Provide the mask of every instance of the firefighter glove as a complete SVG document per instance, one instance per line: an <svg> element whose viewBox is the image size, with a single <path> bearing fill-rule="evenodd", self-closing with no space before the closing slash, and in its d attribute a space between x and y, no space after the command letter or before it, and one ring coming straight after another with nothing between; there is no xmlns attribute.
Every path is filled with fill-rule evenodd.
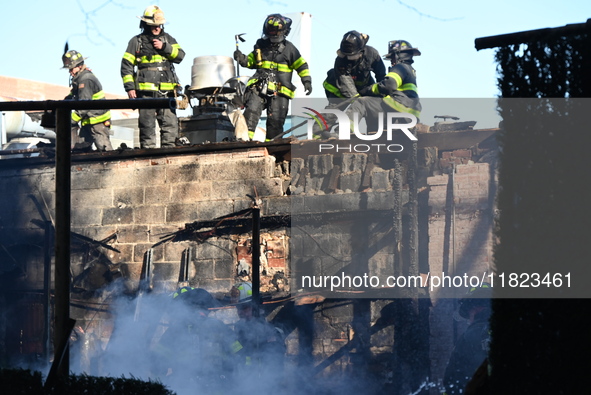
<svg viewBox="0 0 591 395"><path fill-rule="evenodd" d="M372 91L372 85L365 87L359 90L358 93L361 96L371 96L373 92Z"/></svg>
<svg viewBox="0 0 591 395"><path fill-rule="evenodd" d="M307 81L303 82L304 88L304 92L305 90L306 95L310 95L312 92L312 88L311 81Z"/></svg>
<svg viewBox="0 0 591 395"><path fill-rule="evenodd" d="M247 56L242 53L238 48L236 51L235 49L233 56L234 58L241 66L246 67L248 63Z"/></svg>

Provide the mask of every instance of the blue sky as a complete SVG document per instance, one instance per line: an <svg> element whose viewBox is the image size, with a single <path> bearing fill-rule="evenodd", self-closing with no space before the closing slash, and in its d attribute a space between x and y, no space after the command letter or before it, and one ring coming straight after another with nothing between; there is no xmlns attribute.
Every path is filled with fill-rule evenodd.
<svg viewBox="0 0 591 395"><path fill-rule="evenodd" d="M197 56L214 55L232 56L235 47L234 34L246 33L241 49L248 53L259 36L265 16L271 13L305 12L312 14L312 52L309 60L313 81L313 97L324 97L322 85L326 72L333 64L336 50L344 33L350 30L357 30L370 35L369 44L385 54L388 40L404 39L420 49L423 55L415 61L420 95L425 98L492 98L498 95L493 49L475 51L474 38L584 22L591 16L591 1L565 1L559 4L548 0L505 0L482 2L463 0L437 1L433 0L401 1L375 0L330 2L321 0L292 2L269 0L177 1L159 0L154 1L64 0L57 2L31 0L10 2L4 6L4 33L3 48L6 58L0 69L0 75L22 78L63 85L68 85L68 73L60 67L65 42L88 58L86 62L103 84L105 91L115 94L124 94L119 72L120 61L130 38L139 33L139 18L146 6L156 4L164 10L167 22L164 29L175 37L188 55L176 69L183 86L190 84L192 60ZM241 74L248 75L247 71L241 68Z"/></svg>

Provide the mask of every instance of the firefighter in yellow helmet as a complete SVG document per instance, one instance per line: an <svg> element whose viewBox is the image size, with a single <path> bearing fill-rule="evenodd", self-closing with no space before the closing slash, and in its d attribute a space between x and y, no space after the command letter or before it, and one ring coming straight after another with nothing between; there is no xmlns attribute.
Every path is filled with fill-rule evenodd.
<svg viewBox="0 0 591 395"><path fill-rule="evenodd" d="M110 128L111 114L109 110L105 109L91 110L81 110L72 111L72 148L76 147L77 142L85 148L90 148L93 143L98 151L108 151L113 149L110 140L111 129ZM71 90L65 100L104 100L106 96L98 79L86 66L82 54L74 50L70 50L62 56L63 68L68 69L71 78L70 82ZM79 134L77 134L79 128Z"/></svg>
<svg viewBox="0 0 591 395"><path fill-rule="evenodd" d="M124 88L130 99L139 98L153 98L174 97L180 85L173 66L182 62L185 55L184 51L173 37L164 31L165 18L162 9L154 4L147 7L142 15L140 25L142 32L130 40L121 63L121 75L123 80ZM178 119L174 109L139 109L140 148L156 148L156 132L155 125L157 121L160 127L161 147L174 147L178 133Z"/></svg>
<svg viewBox="0 0 591 395"><path fill-rule="evenodd" d="M244 99L245 105L244 117L248 126L249 134L252 139L263 110L267 109L266 138L271 139L282 133L284 124L288 113L289 100L295 98L295 86L292 82L292 75L294 71L298 74L308 96L312 91L312 83L308 64L299 51L290 41L286 40L291 28L292 20L279 14L270 14L265 20L263 26L263 36L255 43L253 52L245 56L238 48L234 53L234 58L241 66L256 70L255 74L249 79Z"/></svg>

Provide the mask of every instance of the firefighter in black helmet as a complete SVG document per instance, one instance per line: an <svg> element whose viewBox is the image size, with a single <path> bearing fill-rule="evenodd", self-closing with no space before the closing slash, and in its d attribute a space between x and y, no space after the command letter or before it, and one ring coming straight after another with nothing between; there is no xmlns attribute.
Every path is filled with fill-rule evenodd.
<svg viewBox="0 0 591 395"><path fill-rule="evenodd" d="M412 57L421 55L420 51L405 40L395 40L388 43L388 53L383 58L391 60L391 67L383 80L359 90L360 97L354 100L346 111L349 118L353 120L353 114L357 113L360 119L365 117L368 125L376 125L379 113L396 112L413 114L418 120L422 109L418 93L416 72L412 65L414 61ZM369 130L370 133L376 130Z"/></svg>
<svg viewBox="0 0 591 395"><path fill-rule="evenodd" d="M334 67L327 72L327 77L323 84L326 96L330 100L333 98L351 98L358 94L360 90L375 83L383 80L386 74L386 70L383 62L377 50L367 44L369 36L354 30L344 34L335 60ZM371 74L373 72L375 79Z"/></svg>
<svg viewBox="0 0 591 395"><path fill-rule="evenodd" d="M299 51L290 41L286 40L291 28L291 19L279 14L272 14L266 17L263 27L263 37L257 41L251 54L245 55L238 49L234 52L234 58L241 66L256 70L255 74L248 81L244 100L245 104L244 116L248 126L249 134L252 140L263 109L267 109L266 138L271 139L283 132L283 126L288 112L289 100L295 97L295 87L292 83L292 75L295 70L301 79L307 96L312 92L311 78L308 64L302 57Z"/></svg>
<svg viewBox="0 0 591 395"><path fill-rule="evenodd" d="M98 110L78 110L72 111L72 147L76 147L76 140L81 139L79 143L85 147L90 147L93 143L98 151L108 151L113 149L110 140L111 129L110 128L111 114L109 110L105 109ZM98 79L86 66L82 54L75 50L71 50L62 55L63 68L68 69L71 77L71 91L65 100L104 100L106 96ZM80 123L79 135L75 136L79 126Z"/></svg>

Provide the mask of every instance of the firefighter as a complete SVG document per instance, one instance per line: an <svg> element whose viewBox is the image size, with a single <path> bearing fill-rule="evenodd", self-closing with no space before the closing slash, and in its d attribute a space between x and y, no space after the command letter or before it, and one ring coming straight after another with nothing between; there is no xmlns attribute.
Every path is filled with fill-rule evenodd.
<svg viewBox="0 0 591 395"><path fill-rule="evenodd" d="M354 98L346 112L351 120L354 113L359 113L359 119L365 118L369 128L377 125L378 113L397 112L413 114L418 120L422 109L417 89L416 72L412 65L414 61L412 57L421 55L420 51L405 40L395 40L388 43L388 53L383 57L390 60L391 66L384 79L360 90L358 98Z"/></svg>
<svg viewBox="0 0 591 395"><path fill-rule="evenodd" d="M327 77L323 84L326 96L330 101L334 98L351 98L358 94L360 90L383 80L386 74L385 66L377 50L370 46L366 45L369 39L369 36L354 30L344 34L335 60L334 67L327 72ZM370 74L373 72L375 78Z"/></svg>
<svg viewBox="0 0 591 395"><path fill-rule="evenodd" d="M124 88L130 99L139 98L153 98L176 97L180 85L174 69L174 64L178 64L183 60L185 53L175 39L165 31L163 26L166 22L163 11L158 6L152 5L147 7L141 17L140 28L142 32L130 40L121 63L121 75L123 80ZM161 147L174 147L178 134L178 121L175 110L168 108L164 109L139 109L139 117L138 121L140 148L156 148L156 135L155 122L157 121L160 128Z"/></svg>
<svg viewBox="0 0 591 395"><path fill-rule="evenodd" d="M248 282L242 282L234 285L230 291L231 301L235 304L239 319L234 325L234 330L240 343L244 348L243 352L244 362L240 364L242 373L248 377L265 375L264 380L260 380L253 383L258 390L266 388L270 390L275 384L273 380L280 381L283 374L284 360L286 350L283 330L274 326L263 317L254 316L254 309L259 307L253 305L252 294L252 284Z"/></svg>
<svg viewBox="0 0 591 395"><path fill-rule="evenodd" d="M465 297L460 300L458 310L459 316L468 321L468 327L456 343L445 370L443 382L445 390L444 395L464 394L466 390L466 386L470 379L481 366L485 366L489 348L490 339L489 320L491 312L490 305L492 290L490 284L485 283L478 287L471 288Z"/></svg>
<svg viewBox="0 0 591 395"><path fill-rule="evenodd" d="M254 50L247 56L238 49L234 52L234 58L241 66L256 70L255 74L248 81L244 100L245 104L244 114L248 127L250 139L252 139L263 110L267 109L266 136L269 140L282 133L289 106L289 100L295 97L295 86L291 83L294 69L303 83L306 96L312 92L312 86L308 63L301 56L299 51L290 41L286 40L291 28L291 19L278 14L270 14L264 21L262 38L257 40L254 46Z"/></svg>
<svg viewBox="0 0 591 395"><path fill-rule="evenodd" d="M173 300L168 313L173 315L168 328L161 337L156 347L155 372L165 377L165 381L177 387L192 388L194 392L199 389L208 393L218 391L225 388L231 384L230 380L236 369L236 365L240 362L242 346L231 329L221 321L209 315L210 309L222 306L210 293L201 288L181 287L171 295Z"/></svg>
<svg viewBox="0 0 591 395"><path fill-rule="evenodd" d="M109 110L105 109L93 110L80 110L73 111L71 116L72 122L72 149L76 146L77 140L81 140L80 142L83 147L90 147L93 143L98 151L108 151L113 149L110 140L111 129L110 128L111 114ZM84 62L85 59L82 54L74 50L70 50L62 56L63 68L69 70L71 91L65 100L104 100L106 96L98 79L87 67ZM79 135L76 134L79 128Z"/></svg>

